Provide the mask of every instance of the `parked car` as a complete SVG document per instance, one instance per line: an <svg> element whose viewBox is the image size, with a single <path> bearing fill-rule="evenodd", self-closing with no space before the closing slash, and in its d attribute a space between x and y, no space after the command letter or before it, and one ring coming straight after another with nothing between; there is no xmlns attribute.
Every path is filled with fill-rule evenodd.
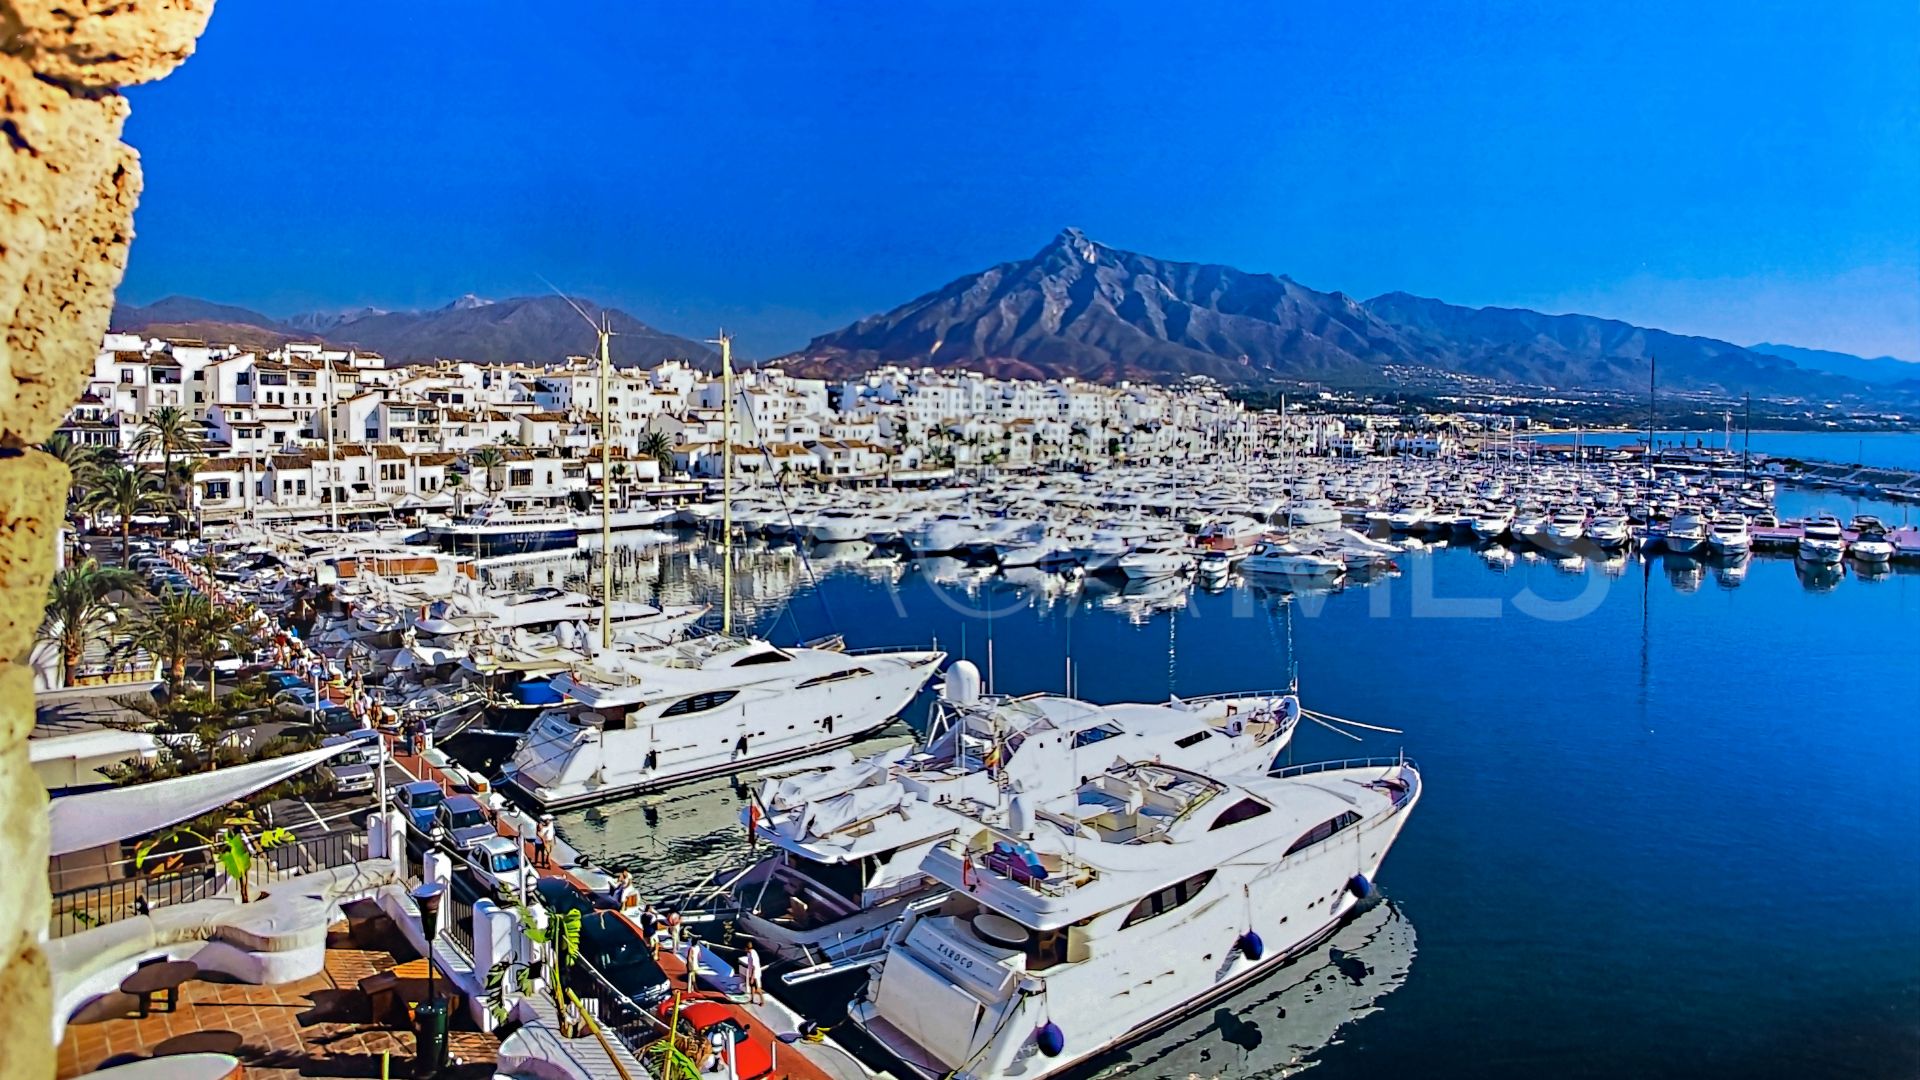
<svg viewBox="0 0 1920 1080"><path fill-rule="evenodd" d="M753 1037L744 1025L732 1015L726 1005L713 1001L682 1001L679 1005L678 1021L681 1031L711 1045L724 1029L732 1034L735 1074L740 1080L754 1080L772 1073L772 1057L767 1047ZM656 1015L663 1021L672 1022L675 1003L670 997L656 1008Z"/></svg>
<svg viewBox="0 0 1920 1080"><path fill-rule="evenodd" d="M335 735L348 733L356 730L361 726L359 720L346 707L330 705L319 709L315 716L315 726L322 734Z"/></svg>
<svg viewBox="0 0 1920 1080"><path fill-rule="evenodd" d="M342 750L320 767L320 775L335 796L373 792L377 782L376 770L381 762L378 743L379 734L369 729L361 729L350 733L326 738L321 744L323 749L351 744L351 749Z"/></svg>
<svg viewBox="0 0 1920 1080"><path fill-rule="evenodd" d="M571 882L563 878L547 877L539 880L534 887L541 904L551 912L579 911L581 915L580 955L602 973L612 985L642 1007L650 1007L667 998L670 991L669 981L633 924L608 912L596 909L596 905Z"/></svg>
<svg viewBox="0 0 1920 1080"><path fill-rule="evenodd" d="M290 671L282 669L270 669L260 675L268 694L276 695L284 691L305 687L311 690L310 684L299 676Z"/></svg>
<svg viewBox="0 0 1920 1080"><path fill-rule="evenodd" d="M290 687L275 693L271 699L274 705L289 710L309 711L314 708L318 696L310 685L301 684Z"/></svg>
<svg viewBox="0 0 1920 1080"><path fill-rule="evenodd" d="M464 853L480 842L498 834L498 830L482 805L470 795L455 795L441 802L437 809L435 823L441 830L444 838L454 851Z"/></svg>
<svg viewBox="0 0 1920 1080"><path fill-rule="evenodd" d="M424 836L431 833L439 806L445 801L445 796L438 784L432 781L415 781L403 785L393 791L392 797L395 807L406 814L410 827Z"/></svg>
<svg viewBox="0 0 1920 1080"><path fill-rule="evenodd" d="M536 876L524 859L521 844L513 838L496 835L480 841L464 852L467 871L481 890L498 897L508 892L524 898Z"/></svg>

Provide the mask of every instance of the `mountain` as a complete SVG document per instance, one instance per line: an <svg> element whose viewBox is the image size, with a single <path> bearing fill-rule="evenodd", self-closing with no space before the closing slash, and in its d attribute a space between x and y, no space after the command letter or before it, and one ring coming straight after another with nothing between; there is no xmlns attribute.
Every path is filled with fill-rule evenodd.
<svg viewBox="0 0 1920 1080"><path fill-rule="evenodd" d="M1856 355L1826 350L1811 349L1773 343L1760 343L1749 347L1755 352L1780 357L1794 362L1798 367L1853 378L1865 383L1881 385L1893 385L1920 379L1920 364L1890 356L1864 358Z"/></svg>
<svg viewBox="0 0 1920 1080"><path fill-rule="evenodd" d="M250 310L187 297L170 297L145 306L116 306L111 325L113 330L231 343L266 349L289 340L320 340L333 345L377 352L395 364L454 357L479 363L560 361L569 355L590 354L598 347L594 331L563 297L541 296L494 301L467 294L434 311L394 312L369 307L339 312L308 312L277 320ZM609 352L618 365L651 365L670 358L686 359L704 367L716 367L719 358L708 346L661 331L624 312L582 301L580 306L595 320L604 311L614 331Z"/></svg>
<svg viewBox="0 0 1920 1080"><path fill-rule="evenodd" d="M1666 388L1738 394L1825 396L1856 388L1822 373L1802 370L1791 360L1755 352L1724 341L1639 327L1617 320L1575 314L1551 315L1524 309L1465 307L1402 293L1389 293L1365 302L1369 310L1432 350L1441 365L1453 371L1505 381L1568 388L1640 391L1648 386L1649 359L1657 357L1659 385Z"/></svg>
<svg viewBox="0 0 1920 1080"><path fill-rule="evenodd" d="M1161 379L1198 373L1241 383L1277 377L1380 384L1419 369L1561 388L1638 392L1647 385L1647 357L1658 355L1661 385L1672 389L1829 397L1863 388L1730 343L1637 327L1616 320L1498 308L1472 309L1395 292L1361 303L1341 293L1316 291L1285 276L1241 271L1230 267L1163 260L1102 245L1069 228L1032 256L961 277L902 306L817 338L784 361L793 370L844 374L888 362L957 366L1013 375Z"/></svg>
<svg viewBox="0 0 1920 1080"><path fill-rule="evenodd" d="M111 324L115 330L139 331L155 325L211 324L248 326L278 332L286 329L280 322L258 312L234 306L220 304L196 298L174 295L144 306L116 305L113 311Z"/></svg>
<svg viewBox="0 0 1920 1080"><path fill-rule="evenodd" d="M469 296L437 310L425 312L391 312L359 318L326 332L328 342L379 352L391 362L402 363L448 357L483 363L560 361L569 355L590 354L598 348L594 330L562 296L544 296L485 301ZM624 312L581 301L581 307L596 321L604 310L615 332L609 348L616 365L651 365L670 358L689 359L703 366L717 365L717 355L709 347L654 328Z"/></svg>
<svg viewBox="0 0 1920 1080"><path fill-rule="evenodd" d="M1096 244L1076 229L1067 229L1032 257L966 276L895 309L815 339L790 359L795 366L852 370L892 361L983 368L1009 374L1119 379L1201 374L1239 382L1271 375L1323 375L1364 372L1388 364L1421 364L1425 359L1414 344L1344 294L1318 292L1281 276L1246 273L1229 267L1161 260Z"/></svg>
<svg viewBox="0 0 1920 1080"><path fill-rule="evenodd" d="M388 314L387 310L371 306L337 311L318 311L295 314L283 320L283 325L289 329L310 334L324 334L338 327L370 316Z"/></svg>

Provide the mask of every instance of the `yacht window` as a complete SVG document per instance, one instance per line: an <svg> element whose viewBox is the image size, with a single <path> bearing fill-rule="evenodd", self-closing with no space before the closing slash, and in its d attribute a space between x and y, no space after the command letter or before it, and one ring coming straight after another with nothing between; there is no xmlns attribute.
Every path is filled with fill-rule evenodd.
<svg viewBox="0 0 1920 1080"><path fill-rule="evenodd" d="M776 650L769 650L764 652L754 654L737 661L731 666L738 667L783 662L790 660L789 656Z"/></svg>
<svg viewBox="0 0 1920 1080"><path fill-rule="evenodd" d="M663 712L662 717L671 717L706 711L719 707L737 695L737 691L728 690L703 693L677 701Z"/></svg>
<svg viewBox="0 0 1920 1080"><path fill-rule="evenodd" d="M1327 839L1342 830L1358 823L1362 819L1358 813L1348 810L1337 817L1324 822L1298 839L1287 851L1285 855L1291 855Z"/></svg>
<svg viewBox="0 0 1920 1080"><path fill-rule="evenodd" d="M1122 734L1121 730L1116 723L1109 722L1101 725L1076 732L1073 737L1073 746L1077 748L1091 745Z"/></svg>
<svg viewBox="0 0 1920 1080"><path fill-rule="evenodd" d="M870 670L863 668L852 668L808 679L799 684L797 688L805 688L870 675Z"/></svg>
<svg viewBox="0 0 1920 1080"><path fill-rule="evenodd" d="M1121 929L1125 929L1135 924L1168 912L1193 900L1211 880L1216 871L1210 869L1161 890L1141 899L1123 921Z"/></svg>
<svg viewBox="0 0 1920 1080"><path fill-rule="evenodd" d="M1209 831L1215 830L1268 813L1271 808L1266 804L1256 799L1245 798L1221 814L1210 827Z"/></svg>
<svg viewBox="0 0 1920 1080"><path fill-rule="evenodd" d="M1183 749L1191 747L1205 740L1211 736L1211 732L1203 729L1183 738L1176 740L1175 745Z"/></svg>

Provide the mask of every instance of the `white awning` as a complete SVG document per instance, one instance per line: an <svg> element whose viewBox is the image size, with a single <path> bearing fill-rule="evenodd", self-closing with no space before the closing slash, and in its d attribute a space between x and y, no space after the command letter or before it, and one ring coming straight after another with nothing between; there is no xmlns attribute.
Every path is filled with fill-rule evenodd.
<svg viewBox="0 0 1920 1080"><path fill-rule="evenodd" d="M166 780L54 798L50 807L50 854L57 856L147 834L204 814L309 769L350 747L346 744Z"/></svg>

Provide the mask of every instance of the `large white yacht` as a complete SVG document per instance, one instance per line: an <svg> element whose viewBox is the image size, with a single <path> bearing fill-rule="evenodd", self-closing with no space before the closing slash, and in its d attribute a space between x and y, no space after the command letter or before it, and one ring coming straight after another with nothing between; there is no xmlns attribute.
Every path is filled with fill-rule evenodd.
<svg viewBox="0 0 1920 1080"><path fill-rule="evenodd" d="M1739 513L1720 513L1712 517L1711 528L1707 541L1710 551L1716 555L1733 556L1747 553L1751 546L1751 535L1747 518Z"/></svg>
<svg viewBox="0 0 1920 1080"><path fill-rule="evenodd" d="M1798 558L1810 563L1831 565L1840 563L1844 558L1847 548L1842 527L1838 519L1830 515L1822 515L1805 525L1802 538L1798 546Z"/></svg>
<svg viewBox="0 0 1920 1080"><path fill-rule="evenodd" d="M979 676L970 663L962 660L949 669L927 741L862 760L765 781L742 821L774 847L773 854L743 871L723 871L740 914L738 928L777 956L816 961L801 977L843 969L876 959L887 929L907 904L946 889L921 871L920 864L934 845L985 820L1007 826L1012 798L1041 799L1066 792L1084 776L1117 763L1152 759L1205 772L1265 770L1290 740L1301 716L1298 699L1290 693L1228 694L1156 704L1096 704L1054 695L978 696Z"/></svg>
<svg viewBox="0 0 1920 1080"><path fill-rule="evenodd" d="M937 901L909 905L861 996L849 1008L851 1019L917 1077L1052 1077L1222 997L1320 939L1374 888L1373 879L1420 794L1420 776L1409 762L1328 763L1224 780L1161 763L1139 762L1104 770L1064 794L1015 809L1010 828L985 824L934 847L922 867L953 891Z"/></svg>
<svg viewBox="0 0 1920 1080"><path fill-rule="evenodd" d="M585 708L551 710L536 720L504 769L504 778L537 805L547 808L580 805L829 751L877 729L899 714L936 672L944 652L904 650L851 654L833 649L779 647L760 639L712 635L657 648L606 652L551 681L552 688Z"/></svg>
<svg viewBox="0 0 1920 1080"><path fill-rule="evenodd" d="M1260 544L1241 564L1242 573L1253 575L1273 575L1297 577L1334 578L1346 574L1346 562L1335 553L1306 551L1294 545L1268 541Z"/></svg>
<svg viewBox="0 0 1920 1080"><path fill-rule="evenodd" d="M571 514L563 507L547 507L501 500L486 504L461 520L431 531L432 539L444 550L484 557L570 549L576 546L578 533Z"/></svg>

